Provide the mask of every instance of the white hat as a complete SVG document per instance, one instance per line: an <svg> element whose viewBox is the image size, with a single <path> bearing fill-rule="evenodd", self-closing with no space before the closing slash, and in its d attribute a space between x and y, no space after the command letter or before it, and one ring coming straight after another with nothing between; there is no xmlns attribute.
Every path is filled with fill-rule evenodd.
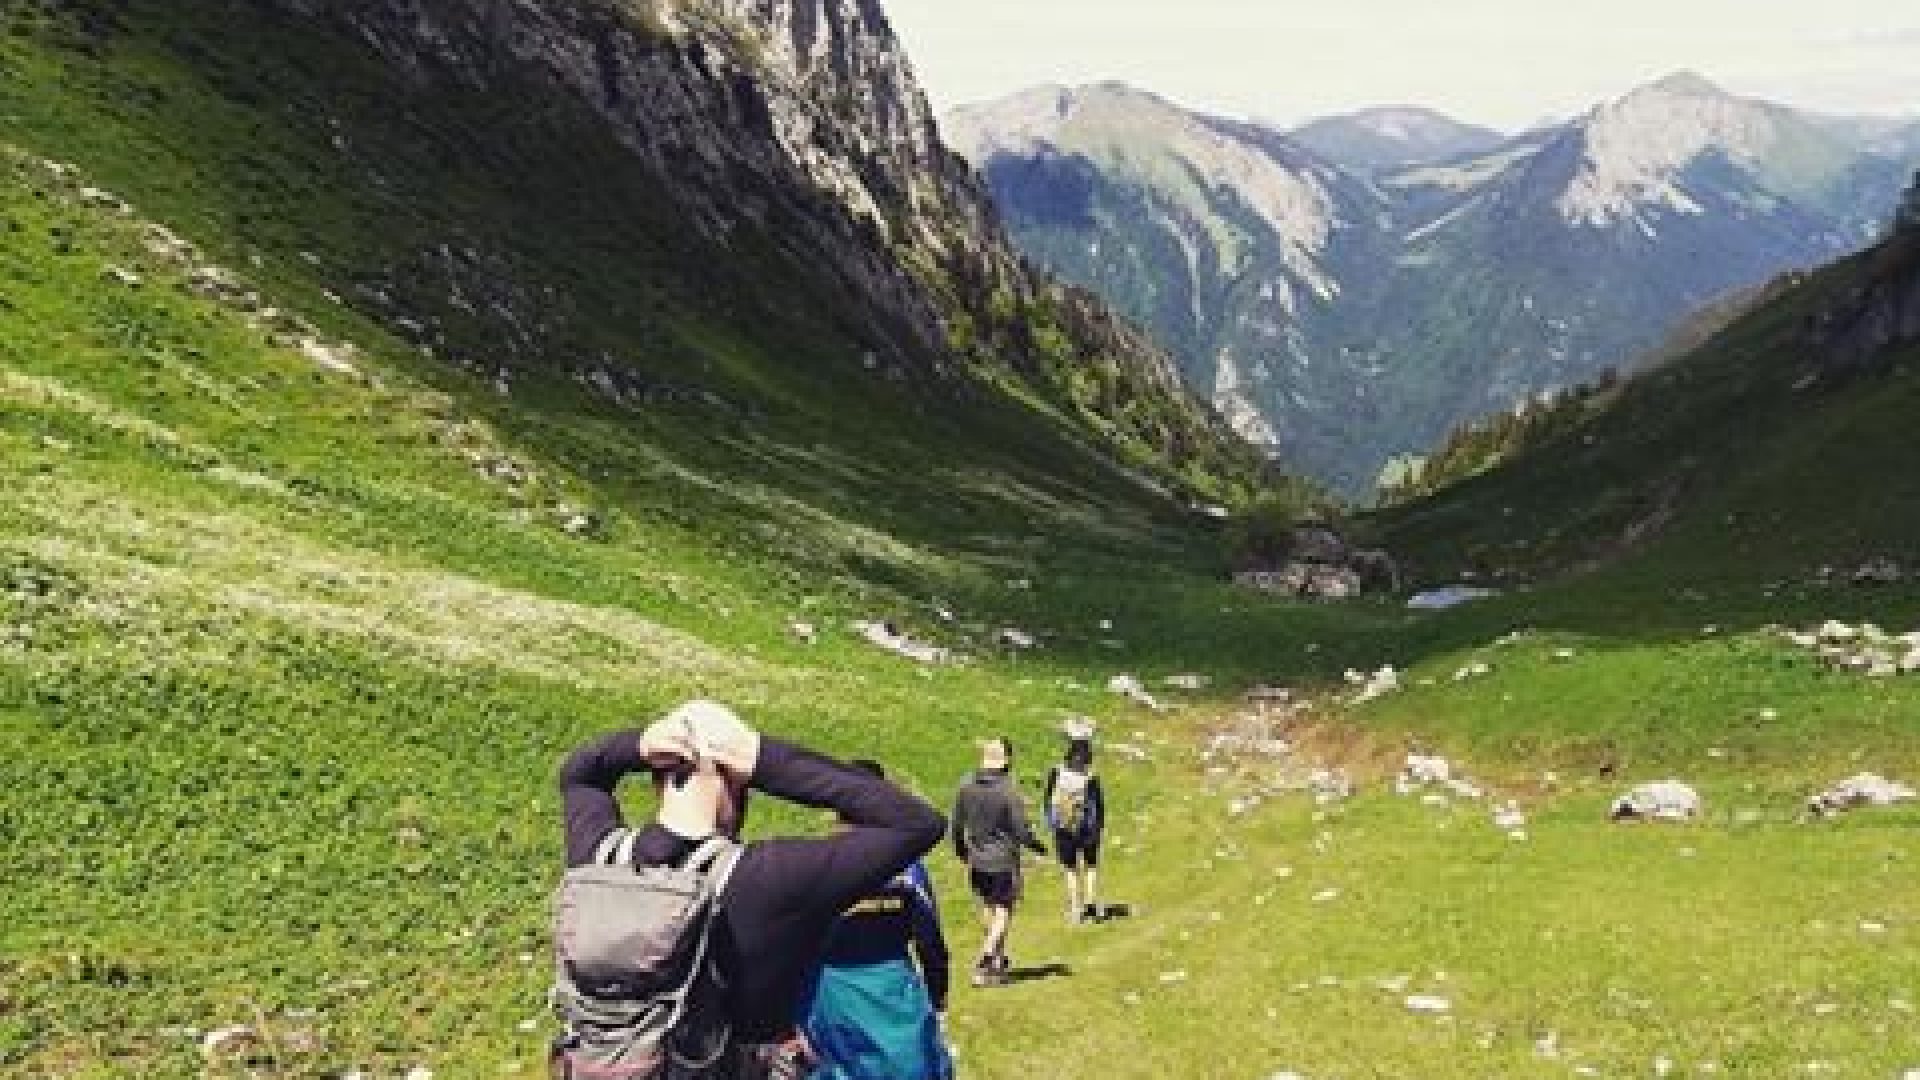
<svg viewBox="0 0 1920 1080"><path fill-rule="evenodd" d="M1068 717L1063 724L1062 728L1064 735L1070 740L1079 741L1090 740L1095 736L1096 724L1092 718L1081 715L1074 715Z"/></svg>
<svg viewBox="0 0 1920 1080"><path fill-rule="evenodd" d="M1010 762L1007 745L1004 739L996 737L981 741L981 768L988 770L1008 769Z"/></svg>

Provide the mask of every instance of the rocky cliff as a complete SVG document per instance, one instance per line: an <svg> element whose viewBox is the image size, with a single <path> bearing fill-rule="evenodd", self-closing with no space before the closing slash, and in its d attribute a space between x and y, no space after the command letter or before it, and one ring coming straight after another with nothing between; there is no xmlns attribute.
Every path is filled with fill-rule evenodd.
<svg viewBox="0 0 1920 1080"><path fill-rule="evenodd" d="M355 36L413 81L505 94L531 84L558 90L591 110L626 149L663 180L672 204L722 251L760 237L799 266L833 281L843 317L863 338L868 368L902 381L928 376L953 382L966 373L1022 379L1084 427L1121 438L1137 460L1169 454L1184 468L1200 457L1246 465L1254 459L1208 408L1186 394L1170 361L1139 334L1115 322L1089 294L1056 286L1012 254L982 186L965 163L941 144L930 109L877 0L257 0L300 18L322 21Z"/></svg>

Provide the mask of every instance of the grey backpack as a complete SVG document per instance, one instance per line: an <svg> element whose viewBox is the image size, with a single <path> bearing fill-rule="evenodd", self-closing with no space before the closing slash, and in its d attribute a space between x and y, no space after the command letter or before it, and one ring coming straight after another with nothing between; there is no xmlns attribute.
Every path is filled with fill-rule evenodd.
<svg viewBox="0 0 1920 1080"><path fill-rule="evenodd" d="M619 827L597 846L594 863L568 869L555 895L554 926L556 977L550 1000L566 1031L555 1049L566 1067L563 1075L608 1080L648 1080L715 1075L727 1056L731 1034L723 1001L726 985L715 965L711 943L725 886L744 849L720 835L707 839L679 866L635 866L632 861L637 832Z"/></svg>

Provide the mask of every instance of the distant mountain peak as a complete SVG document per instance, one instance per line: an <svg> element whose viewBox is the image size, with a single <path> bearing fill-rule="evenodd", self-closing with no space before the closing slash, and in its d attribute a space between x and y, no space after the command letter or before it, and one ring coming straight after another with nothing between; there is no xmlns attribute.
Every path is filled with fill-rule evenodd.
<svg viewBox="0 0 1920 1080"><path fill-rule="evenodd" d="M1715 154L1749 177L1755 191L1765 197L1796 197L1821 191L1848 167L1855 152L1806 117L1781 106L1728 93L1695 73L1681 72L1651 83L1589 113L1575 128L1585 147L1580 169L1558 203L1567 222L1596 228L1629 221L1644 230L1654 227L1648 213L1700 214L1704 209L1686 177L1692 166Z"/></svg>
<svg viewBox="0 0 1920 1080"><path fill-rule="evenodd" d="M1728 92L1698 72L1687 70L1681 70L1669 74L1647 85L1643 90L1677 96L1698 97L1731 97Z"/></svg>
<svg viewBox="0 0 1920 1080"><path fill-rule="evenodd" d="M1465 124L1428 107L1406 105L1388 105L1318 118L1287 134L1290 138L1325 158L1364 172L1375 172L1486 151L1500 144L1505 137L1491 129Z"/></svg>

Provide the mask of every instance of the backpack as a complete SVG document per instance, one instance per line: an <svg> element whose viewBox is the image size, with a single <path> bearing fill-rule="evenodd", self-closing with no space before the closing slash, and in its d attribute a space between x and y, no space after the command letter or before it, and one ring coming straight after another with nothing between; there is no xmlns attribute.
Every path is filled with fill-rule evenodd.
<svg viewBox="0 0 1920 1080"><path fill-rule="evenodd" d="M679 866L633 866L632 859L638 833L618 827L599 843L592 863L568 869L554 897L555 982L550 1000L566 1032L556 1048L568 1074L604 1080L646 1080L713 1075L729 1050L732 1030L724 1014L725 981L715 965L711 941L725 886L744 849L734 841L717 835L706 840Z"/></svg>
<svg viewBox="0 0 1920 1080"><path fill-rule="evenodd" d="M1050 815L1055 829L1066 833L1079 834L1086 832L1091 824L1091 811L1089 797L1091 775L1061 766L1055 772L1050 804Z"/></svg>

